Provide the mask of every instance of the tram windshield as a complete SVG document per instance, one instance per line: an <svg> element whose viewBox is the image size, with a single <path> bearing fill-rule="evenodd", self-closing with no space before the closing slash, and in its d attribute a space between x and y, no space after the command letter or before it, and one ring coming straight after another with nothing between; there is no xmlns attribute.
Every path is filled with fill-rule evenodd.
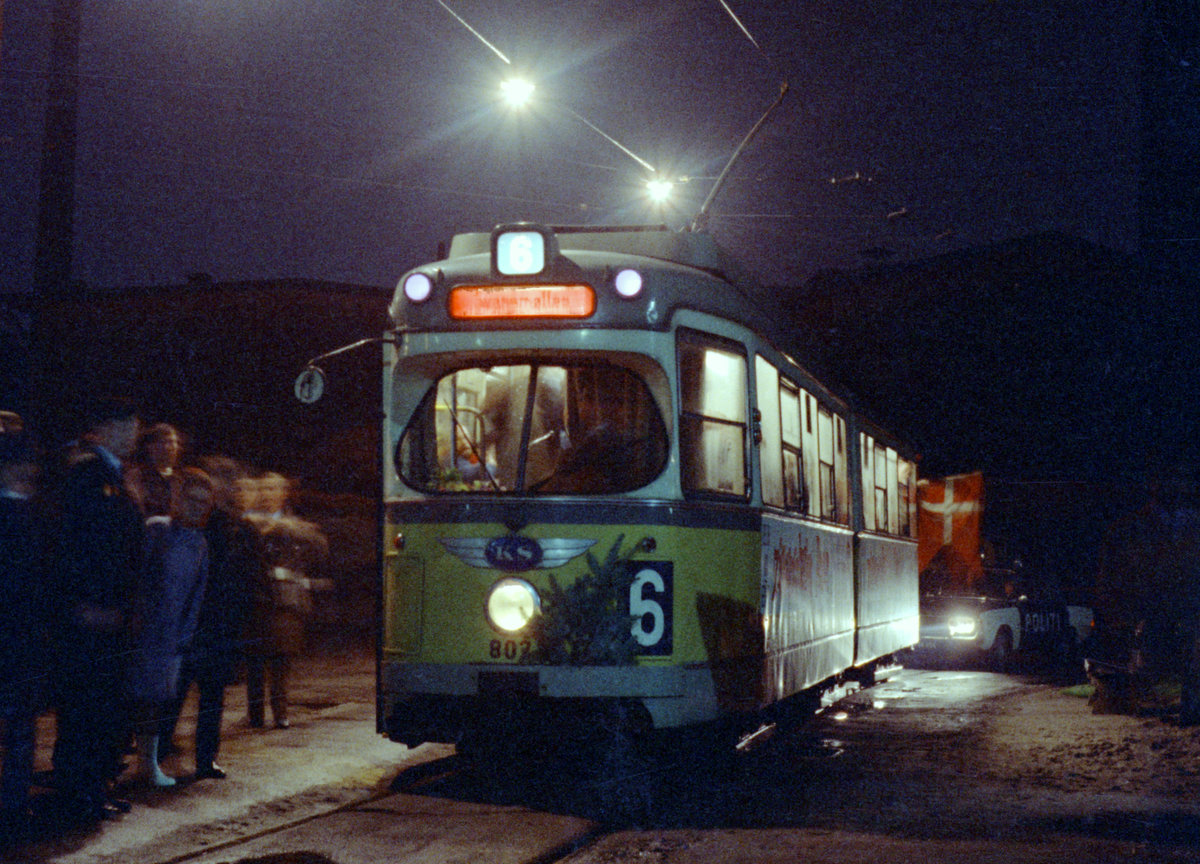
<svg viewBox="0 0 1200 864"><path fill-rule="evenodd" d="M456 369L441 377L427 393L397 447L397 470L406 484L420 491L443 493L608 494L633 490L649 483L661 473L667 461L667 433L660 411L645 380L629 368L609 362L588 362L572 365L530 364Z"/></svg>

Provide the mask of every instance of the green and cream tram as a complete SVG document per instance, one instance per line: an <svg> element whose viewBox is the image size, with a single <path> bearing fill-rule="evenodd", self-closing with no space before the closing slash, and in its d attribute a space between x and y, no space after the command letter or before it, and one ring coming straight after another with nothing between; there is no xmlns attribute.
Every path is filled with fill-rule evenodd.
<svg viewBox="0 0 1200 864"><path fill-rule="evenodd" d="M869 675L877 663L918 641L915 459L900 443L866 422L789 356L774 320L754 306L708 235L655 228L567 229L520 223L454 238L446 259L418 267L402 277L389 310L393 329L385 341L383 459L384 506L379 699L380 732L407 744L432 741L500 747L544 729L617 718L637 730L673 728L726 718L753 720L770 706L852 676Z"/></svg>

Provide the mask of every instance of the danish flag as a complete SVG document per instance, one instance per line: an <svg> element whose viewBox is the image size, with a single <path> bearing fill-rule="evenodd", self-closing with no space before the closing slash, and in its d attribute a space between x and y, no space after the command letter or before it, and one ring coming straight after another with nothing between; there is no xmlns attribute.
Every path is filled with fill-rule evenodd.
<svg viewBox="0 0 1200 864"><path fill-rule="evenodd" d="M919 568L923 571L938 552L946 546L950 546L955 558L973 576L982 575L982 563L980 557L980 525L983 497L983 474L977 473L949 476L940 480L921 480L918 486L918 548Z"/></svg>

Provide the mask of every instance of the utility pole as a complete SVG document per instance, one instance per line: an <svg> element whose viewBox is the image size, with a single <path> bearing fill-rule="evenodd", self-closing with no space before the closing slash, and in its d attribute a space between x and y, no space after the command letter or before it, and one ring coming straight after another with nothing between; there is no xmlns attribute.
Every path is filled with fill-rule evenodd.
<svg viewBox="0 0 1200 864"><path fill-rule="evenodd" d="M20 410L35 429L45 431L44 415L48 407L41 399L50 391L42 376L42 319L47 301L70 288L74 234L75 185L81 0L53 0L49 5L50 47L41 158L32 279L26 291L5 296L2 347L0 361L0 408ZM0 0L0 51L3 47L3 4Z"/></svg>

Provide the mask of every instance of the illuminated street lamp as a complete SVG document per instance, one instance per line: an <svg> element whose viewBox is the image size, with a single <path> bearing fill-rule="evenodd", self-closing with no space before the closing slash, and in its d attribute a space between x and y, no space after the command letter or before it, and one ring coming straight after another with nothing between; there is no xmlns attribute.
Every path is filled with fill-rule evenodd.
<svg viewBox="0 0 1200 864"><path fill-rule="evenodd" d="M640 165L645 171L642 189L647 200L654 208L659 209L669 206L678 182L687 182L687 178L675 179L658 171L654 166L578 112L561 103L554 103L553 108L572 117L593 131ZM513 76L500 81L500 98L512 109L526 108L533 99L537 88L533 82L525 78Z"/></svg>
<svg viewBox="0 0 1200 864"><path fill-rule="evenodd" d="M670 197L675 185L673 181L656 176L650 178L645 182L647 195L652 203L657 204L664 204Z"/></svg>
<svg viewBox="0 0 1200 864"><path fill-rule="evenodd" d="M502 97L507 104L514 108L521 108L530 101L536 88L534 84L526 79L513 77L502 81L500 86Z"/></svg>
<svg viewBox="0 0 1200 864"><path fill-rule="evenodd" d="M780 105L789 89L788 80L782 79L777 97L741 141L725 165L691 224L689 231L696 232L706 229L710 209L734 164L774 110ZM647 195L654 204L665 204L675 183L657 176L655 167L579 113L564 105L557 106L607 140L653 175L646 183ZM510 78L501 83L502 98L513 108L522 107L532 99L535 88L534 83L518 78ZM505 64L512 68L512 61L443 0L435 0L442 8ZM725 0L718 1L739 29L759 52L762 48ZM680 178L683 183L687 178Z"/></svg>
<svg viewBox="0 0 1200 864"><path fill-rule="evenodd" d="M500 87L503 100L513 107L522 107L530 101L536 89L535 84L525 79L515 77L502 80ZM639 156L623 144L576 111L560 103L557 107L588 127L650 172L656 171L653 165Z"/></svg>

